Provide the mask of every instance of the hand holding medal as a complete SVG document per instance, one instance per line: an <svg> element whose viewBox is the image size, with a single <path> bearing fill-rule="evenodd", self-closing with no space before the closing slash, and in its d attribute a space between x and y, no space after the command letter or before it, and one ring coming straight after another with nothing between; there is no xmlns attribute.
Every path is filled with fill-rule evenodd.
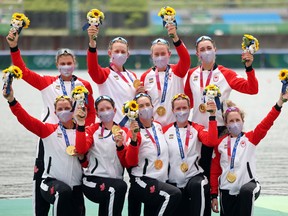
<svg viewBox="0 0 288 216"><path fill-rule="evenodd" d="M214 84L208 84L210 85L206 86L203 92L203 95L207 97L208 99L208 101L215 101L218 111L221 108L219 96L220 98L221 94L219 87ZM205 110L208 112L213 112L213 110L206 110L206 105L200 104L199 109L199 110L203 112L204 111L200 110L201 108L202 110L203 106L205 106L204 109Z"/></svg>
<svg viewBox="0 0 288 216"><path fill-rule="evenodd" d="M16 35L16 31L19 35L20 33L23 27L24 28L28 28L29 24L30 26L30 21L24 14L20 13L15 13L12 15L11 24L9 24L13 27L9 30L14 32L14 36ZM8 40L12 41L15 39L9 37Z"/></svg>
<svg viewBox="0 0 288 216"><path fill-rule="evenodd" d="M13 79L13 78L20 79L21 79L23 75L22 71L19 67L15 66L14 67L13 65L8 68L4 70L3 71L3 77L2 79L4 83L3 87L3 89L5 85L6 87L6 95L9 95L10 93L10 87L12 83Z"/></svg>
<svg viewBox="0 0 288 216"><path fill-rule="evenodd" d="M82 27L83 31L88 29L89 26L93 25L97 27L101 24L102 24L103 21L105 17L103 12L97 9L92 9L87 13L87 17L88 23L87 23ZM93 39L96 40L97 36L98 35L93 35Z"/></svg>
<svg viewBox="0 0 288 216"><path fill-rule="evenodd" d="M241 47L242 45L242 51L243 49L244 53L248 52L253 55L254 54L259 50L259 43L257 39L251 35L247 34L244 34L243 39L242 37L242 42ZM244 63L247 61L243 60L241 61Z"/></svg>
<svg viewBox="0 0 288 216"><path fill-rule="evenodd" d="M160 16L162 18L163 22L163 27L167 27L167 25L171 24L176 26L177 28L177 24L175 16L176 16L176 12L174 8L167 6L162 8L161 8L158 14L158 16ZM174 38L174 34L169 34L169 37Z"/></svg>

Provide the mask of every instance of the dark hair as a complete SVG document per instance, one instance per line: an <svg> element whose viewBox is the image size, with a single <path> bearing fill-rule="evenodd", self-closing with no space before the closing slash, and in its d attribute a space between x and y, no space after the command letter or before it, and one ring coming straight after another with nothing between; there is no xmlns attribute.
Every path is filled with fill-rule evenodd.
<svg viewBox="0 0 288 216"><path fill-rule="evenodd" d="M101 95L103 96L99 96L95 101L95 109L98 110L98 105L101 101L105 100L110 102L113 108L115 108L115 104L114 100L110 97L106 95Z"/></svg>

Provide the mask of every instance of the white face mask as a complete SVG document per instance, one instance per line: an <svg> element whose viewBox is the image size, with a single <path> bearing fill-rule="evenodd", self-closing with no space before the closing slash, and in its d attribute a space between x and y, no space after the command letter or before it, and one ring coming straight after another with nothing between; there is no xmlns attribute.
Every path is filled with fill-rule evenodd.
<svg viewBox="0 0 288 216"><path fill-rule="evenodd" d="M189 114L189 110L184 110L186 111L178 111L174 113L174 114L176 118L177 122L182 123L183 123L188 120Z"/></svg>
<svg viewBox="0 0 288 216"><path fill-rule="evenodd" d="M128 57L127 54L125 54L117 53L119 54L113 53L111 58L111 62L116 65L119 66L123 66L125 63Z"/></svg>
<svg viewBox="0 0 288 216"><path fill-rule="evenodd" d="M206 51L200 53L200 58L202 62L208 64L214 62L216 57L216 54L214 50L210 50Z"/></svg>
<svg viewBox="0 0 288 216"><path fill-rule="evenodd" d="M115 115L114 110L111 109L111 110L104 111L98 112L99 119L103 122L105 123L113 121L114 115Z"/></svg>
<svg viewBox="0 0 288 216"><path fill-rule="evenodd" d="M231 134L237 136L242 132L243 128L243 122L237 122L233 123L229 123L227 126L227 128L230 133Z"/></svg>
<svg viewBox="0 0 288 216"><path fill-rule="evenodd" d="M57 112L56 111L56 116L58 117L61 122L65 123L72 119L72 117L74 113L69 110L65 110Z"/></svg>
<svg viewBox="0 0 288 216"><path fill-rule="evenodd" d="M140 110L139 108L139 117L140 117L147 120L150 119L152 119L153 115L153 107L147 107Z"/></svg>
<svg viewBox="0 0 288 216"><path fill-rule="evenodd" d="M160 56L156 57L153 57L153 61L154 65L158 68L163 68L167 66L169 62L169 57L167 56Z"/></svg>
<svg viewBox="0 0 288 216"><path fill-rule="evenodd" d="M67 77L71 76L74 70L75 69L73 65L59 65L58 68L58 72L59 70L60 74L66 77Z"/></svg>

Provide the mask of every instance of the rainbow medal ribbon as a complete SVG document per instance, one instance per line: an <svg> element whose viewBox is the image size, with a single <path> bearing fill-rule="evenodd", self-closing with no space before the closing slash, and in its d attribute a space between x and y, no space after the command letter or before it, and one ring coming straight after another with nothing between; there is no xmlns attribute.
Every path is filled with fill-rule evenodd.
<svg viewBox="0 0 288 216"><path fill-rule="evenodd" d="M20 79L21 79L23 75L22 71L19 67L15 66L13 66L13 65L8 68L4 70L3 71L4 75L3 73L3 77L2 79L4 83L3 87L3 89L6 84L6 95L9 95L10 93L11 87L10 87L12 83L13 79L13 78Z"/></svg>

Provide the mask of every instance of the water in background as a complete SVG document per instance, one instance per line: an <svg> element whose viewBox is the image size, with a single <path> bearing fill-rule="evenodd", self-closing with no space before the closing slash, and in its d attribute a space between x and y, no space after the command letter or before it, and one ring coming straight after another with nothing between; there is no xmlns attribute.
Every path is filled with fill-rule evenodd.
<svg viewBox="0 0 288 216"><path fill-rule="evenodd" d="M0 198L23 197L31 197L32 193L32 180L36 146L38 139L35 135L28 131L21 125L10 111L6 100L0 96L0 193ZM262 186L262 194L281 195L288 195L288 159L287 155L288 151L288 146L287 142L288 134L288 104L284 104L282 113L264 139L257 148L257 169L258 177ZM254 129L257 124L266 116L279 97L282 84L278 78L279 69L268 70L256 70L258 80L260 89L258 95L246 95L235 92L233 92L230 98L238 105L244 109L246 114L245 127L246 131ZM40 92L32 88L22 80L15 80L13 84L16 98L29 113L39 119L42 107L42 98ZM87 72L79 72L74 74L91 82L94 92L94 98L99 95L95 84L90 78ZM44 74L58 75L58 72L47 72L38 72ZM247 77L243 70L237 70L242 76ZM140 77L141 71L136 74Z"/></svg>

